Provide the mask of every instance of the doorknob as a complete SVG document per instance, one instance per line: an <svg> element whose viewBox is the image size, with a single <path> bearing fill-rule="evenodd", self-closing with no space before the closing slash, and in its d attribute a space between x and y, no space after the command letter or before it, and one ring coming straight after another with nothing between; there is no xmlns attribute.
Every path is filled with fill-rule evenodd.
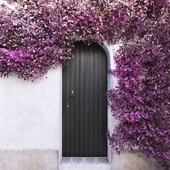
<svg viewBox="0 0 170 170"><path fill-rule="evenodd" d="M73 90L72 89L70 97L70 101L73 101L71 102L75 101L75 95Z"/></svg>

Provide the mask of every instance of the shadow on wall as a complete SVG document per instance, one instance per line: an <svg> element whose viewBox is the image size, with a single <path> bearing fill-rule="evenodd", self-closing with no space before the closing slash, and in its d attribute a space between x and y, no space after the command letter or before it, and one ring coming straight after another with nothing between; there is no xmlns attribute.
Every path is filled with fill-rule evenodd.
<svg viewBox="0 0 170 170"><path fill-rule="evenodd" d="M112 150L112 158L111 156L112 161L111 166L112 166L112 170L164 170L164 169L160 164L159 165L155 159L150 157L149 159L145 157L143 153L142 152L138 150L133 150L135 151L129 151L121 152L121 154L119 155L115 154Z"/></svg>

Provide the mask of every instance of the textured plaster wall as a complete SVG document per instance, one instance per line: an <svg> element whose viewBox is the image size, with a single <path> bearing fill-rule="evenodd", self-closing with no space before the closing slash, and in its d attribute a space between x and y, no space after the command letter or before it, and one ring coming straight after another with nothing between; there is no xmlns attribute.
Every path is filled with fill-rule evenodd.
<svg viewBox="0 0 170 170"><path fill-rule="evenodd" d="M7 78L0 78L0 134L1 138L0 143L0 149L22 150L23 149L47 149L58 150L60 143L61 120L62 104L61 97L62 85L62 68L58 66L58 68L54 70L50 70L47 76L49 78L36 82L26 81L19 79L14 75Z"/></svg>
<svg viewBox="0 0 170 170"><path fill-rule="evenodd" d="M16 151L0 150L0 170L58 170L58 164L59 166L58 157L58 151L48 150L28 150Z"/></svg>
<svg viewBox="0 0 170 170"><path fill-rule="evenodd" d="M138 150L133 150L135 151L127 151L123 152L119 155L115 154L112 150L112 157L111 170L164 170L164 169L161 165L157 163L155 159L151 157L149 159L145 157L144 157L143 153Z"/></svg>

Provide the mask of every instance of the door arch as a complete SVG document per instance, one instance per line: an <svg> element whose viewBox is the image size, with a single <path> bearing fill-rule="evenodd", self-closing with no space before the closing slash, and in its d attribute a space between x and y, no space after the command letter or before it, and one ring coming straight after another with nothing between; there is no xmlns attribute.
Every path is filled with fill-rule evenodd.
<svg viewBox="0 0 170 170"><path fill-rule="evenodd" d="M105 52L101 46L94 42L93 45L88 46L82 42L75 42L75 49L73 52L74 58L63 68L62 73L63 74L62 87L63 94L62 101L62 138L62 157L107 157L107 141L106 137L107 123L107 99L106 95L107 87L107 57ZM72 96L72 99L69 97Z"/></svg>

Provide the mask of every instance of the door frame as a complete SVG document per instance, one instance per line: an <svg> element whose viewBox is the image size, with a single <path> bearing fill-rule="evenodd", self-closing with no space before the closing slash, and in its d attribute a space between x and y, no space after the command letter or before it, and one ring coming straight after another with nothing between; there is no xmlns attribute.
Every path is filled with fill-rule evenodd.
<svg viewBox="0 0 170 170"><path fill-rule="evenodd" d="M102 47L106 54L107 58L107 68L108 70L113 69L117 68L116 67L113 57L115 53L118 49L119 48L119 44L111 45L109 46L105 41L102 46L100 43L96 42L98 44ZM111 110L109 106L107 106L107 127L112 133L112 131L117 123L116 122L115 118L112 115ZM59 163L61 162L62 156L62 109L59 118L60 119L59 122L60 122L59 127L59 132L60 136L59 143ZM117 84L117 80L113 75L109 74L108 73L107 82L107 91L112 88L115 88ZM111 148L108 144L107 146L107 155L109 163L111 163ZM62 78L60 84L61 85L60 96L61 97L60 99L62 102ZM74 42L79 41L83 40L80 38L79 38ZM62 67L61 69L61 78L62 76Z"/></svg>

